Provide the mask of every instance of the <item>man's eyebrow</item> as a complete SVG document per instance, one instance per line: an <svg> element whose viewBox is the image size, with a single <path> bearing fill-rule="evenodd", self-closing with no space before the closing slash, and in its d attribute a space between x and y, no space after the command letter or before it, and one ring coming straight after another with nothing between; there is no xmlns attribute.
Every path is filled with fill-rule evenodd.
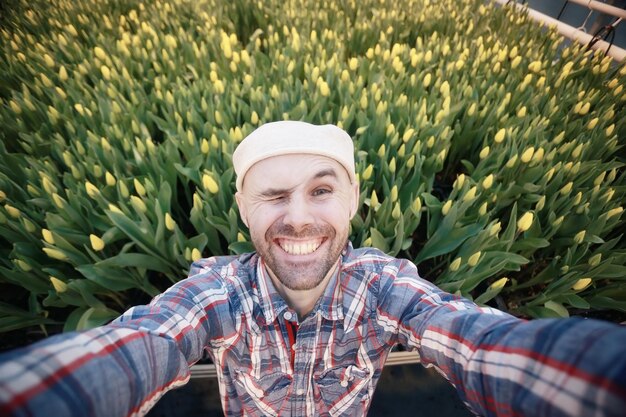
<svg viewBox="0 0 626 417"><path fill-rule="evenodd" d="M313 178L316 179L322 178L328 176L335 177L333 178L338 178L338 176L334 169L330 168L319 171L315 174Z"/></svg>
<svg viewBox="0 0 626 417"><path fill-rule="evenodd" d="M268 189L261 191L260 194L263 197L269 198L278 196L286 194L288 194L291 192L292 188L288 189L284 188L285 189L269 188Z"/></svg>
<svg viewBox="0 0 626 417"><path fill-rule="evenodd" d="M260 192L261 197L270 198L283 195L288 194L292 192L293 188L269 188ZM311 179L318 179L326 177L339 178L335 170L331 168L325 169L318 172Z"/></svg>

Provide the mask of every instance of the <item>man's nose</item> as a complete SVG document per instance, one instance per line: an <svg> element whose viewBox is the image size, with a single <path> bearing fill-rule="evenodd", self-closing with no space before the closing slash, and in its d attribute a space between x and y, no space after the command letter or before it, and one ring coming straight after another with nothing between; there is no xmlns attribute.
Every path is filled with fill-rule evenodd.
<svg viewBox="0 0 626 417"><path fill-rule="evenodd" d="M284 218L284 223L293 227L297 231L301 230L315 222L311 205L310 204L305 197L292 195L286 207L286 212Z"/></svg>

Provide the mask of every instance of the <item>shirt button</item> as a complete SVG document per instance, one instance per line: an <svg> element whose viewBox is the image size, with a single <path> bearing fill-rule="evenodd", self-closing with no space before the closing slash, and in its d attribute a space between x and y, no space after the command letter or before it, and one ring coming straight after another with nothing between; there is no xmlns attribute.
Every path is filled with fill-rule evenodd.
<svg viewBox="0 0 626 417"><path fill-rule="evenodd" d="M296 348L296 345L294 344L292 345L291 346L291 350L295 352Z"/></svg>
<svg viewBox="0 0 626 417"><path fill-rule="evenodd" d="M305 390L301 388L300 390L299 388L296 392L297 395L301 396L305 394Z"/></svg>
<svg viewBox="0 0 626 417"><path fill-rule="evenodd" d="M283 316L285 320L291 320L293 316L293 315L290 311L286 311Z"/></svg>
<svg viewBox="0 0 626 417"><path fill-rule="evenodd" d="M341 386L344 387L344 388L348 386L348 381L346 380L342 380L340 383Z"/></svg>

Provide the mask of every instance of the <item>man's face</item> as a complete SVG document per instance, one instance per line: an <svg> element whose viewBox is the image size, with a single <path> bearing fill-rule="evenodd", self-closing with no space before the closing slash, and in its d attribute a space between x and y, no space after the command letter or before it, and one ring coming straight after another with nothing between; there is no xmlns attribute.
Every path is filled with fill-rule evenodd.
<svg viewBox="0 0 626 417"><path fill-rule="evenodd" d="M274 156L258 162L247 172L242 190L236 197L242 219L249 228L254 246L273 274L284 286L292 290L307 290L317 287L337 261L348 239L350 218L356 213L358 198L358 184L352 184L343 166L334 160L323 156L304 154Z"/></svg>

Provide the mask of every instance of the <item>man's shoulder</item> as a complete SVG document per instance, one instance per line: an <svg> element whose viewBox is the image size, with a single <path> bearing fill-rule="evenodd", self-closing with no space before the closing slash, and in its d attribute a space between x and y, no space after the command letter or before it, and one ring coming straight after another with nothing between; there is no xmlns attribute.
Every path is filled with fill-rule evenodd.
<svg viewBox="0 0 626 417"><path fill-rule="evenodd" d="M404 265L413 265L410 261L401 258L397 258L387 254L379 249L371 247L363 247L355 249L350 245L344 254L343 263L344 270L358 270L374 272L381 272L386 269L392 268L393 269L399 268Z"/></svg>
<svg viewBox="0 0 626 417"><path fill-rule="evenodd" d="M239 277L246 277L255 272L258 257L255 252L238 255L231 255L215 256L207 258L203 258L193 262L189 270L188 279L199 277L211 278L223 281Z"/></svg>

